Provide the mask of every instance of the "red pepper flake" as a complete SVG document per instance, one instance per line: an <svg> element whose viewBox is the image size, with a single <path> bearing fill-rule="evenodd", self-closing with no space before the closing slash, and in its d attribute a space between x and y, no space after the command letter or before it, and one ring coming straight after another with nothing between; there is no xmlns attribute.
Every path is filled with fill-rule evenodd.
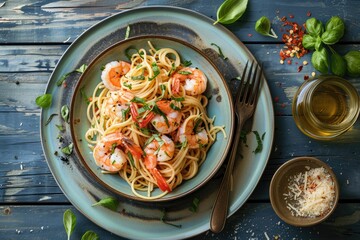
<svg viewBox="0 0 360 240"><path fill-rule="evenodd" d="M289 14L289 16L292 20L294 17L294 15L293 14Z"/></svg>
<svg viewBox="0 0 360 240"><path fill-rule="evenodd" d="M277 103L279 101L279 97L277 96L274 98L274 102Z"/></svg>
<svg viewBox="0 0 360 240"><path fill-rule="evenodd" d="M306 15L309 17L311 16L311 12L309 10Z"/></svg>
<svg viewBox="0 0 360 240"><path fill-rule="evenodd" d="M249 32L248 37L252 37L254 35L250 33Z"/></svg>
<svg viewBox="0 0 360 240"><path fill-rule="evenodd" d="M308 80L309 78L309 76L308 75L304 75L304 80Z"/></svg>
<svg viewBox="0 0 360 240"><path fill-rule="evenodd" d="M288 65L291 65L292 63L293 62L289 59L287 62Z"/></svg>
<svg viewBox="0 0 360 240"><path fill-rule="evenodd" d="M297 70L297 72L301 72L303 68L303 65L300 65Z"/></svg>
<svg viewBox="0 0 360 240"><path fill-rule="evenodd" d="M292 58L296 56L297 58L301 58L303 56L307 53L308 53L308 50L303 47L302 42L303 35L305 34L305 27L302 26L295 22L287 21L287 19L285 16L280 19L283 23L283 25L282 26L287 28L285 33L284 33L282 37L282 42L286 45L280 51L279 55L281 60L284 60L288 58Z"/></svg>

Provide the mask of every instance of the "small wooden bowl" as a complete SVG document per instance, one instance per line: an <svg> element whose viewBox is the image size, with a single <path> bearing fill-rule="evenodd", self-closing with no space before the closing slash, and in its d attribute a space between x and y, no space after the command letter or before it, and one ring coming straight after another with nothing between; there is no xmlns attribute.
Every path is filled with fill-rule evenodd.
<svg viewBox="0 0 360 240"><path fill-rule="evenodd" d="M271 181L270 186L270 192L269 190L271 204L274 210L279 217L285 222L291 225L301 227L311 226L319 223L325 220L332 214L336 207L339 197L339 186L335 175L331 168L326 164L320 160L316 158L310 157L298 157L288 161L281 166L275 173ZM288 180L290 176L293 176L299 173L307 170L306 167L314 168L323 167L330 175L334 183L335 196L333 204L331 209L327 213L320 216L314 217L307 217L293 216L291 212L287 207L286 202L284 198L284 193L288 193Z"/></svg>

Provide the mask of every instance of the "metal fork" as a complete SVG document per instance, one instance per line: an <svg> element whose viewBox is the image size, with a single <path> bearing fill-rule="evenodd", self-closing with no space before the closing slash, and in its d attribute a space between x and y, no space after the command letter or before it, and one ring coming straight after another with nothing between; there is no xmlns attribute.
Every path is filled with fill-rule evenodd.
<svg viewBox="0 0 360 240"><path fill-rule="evenodd" d="M224 227L228 213L229 200L230 194L231 180L236 154L238 147L242 128L245 122L254 114L257 103L258 96L261 88L262 72L262 68L260 67L253 61L248 70L248 61L246 64L241 78L241 82L236 95L235 102L235 113L237 118L236 125L236 130L233 144L224 177L221 183L213 208L210 221L210 228L212 232L218 233L222 231Z"/></svg>

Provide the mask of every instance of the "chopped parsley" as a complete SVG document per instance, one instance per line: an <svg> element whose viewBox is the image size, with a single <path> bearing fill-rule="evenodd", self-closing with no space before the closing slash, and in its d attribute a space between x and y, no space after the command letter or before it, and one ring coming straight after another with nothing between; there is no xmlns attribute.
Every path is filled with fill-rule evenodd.
<svg viewBox="0 0 360 240"><path fill-rule="evenodd" d="M53 113L53 115L52 113L46 122L45 125L46 126L50 123L53 118L54 117L58 115L58 114Z"/></svg>
<svg viewBox="0 0 360 240"><path fill-rule="evenodd" d="M218 48L218 52L219 56L225 60L228 58L226 57L225 57L221 49L217 44L213 43L211 43L211 45L217 47Z"/></svg>

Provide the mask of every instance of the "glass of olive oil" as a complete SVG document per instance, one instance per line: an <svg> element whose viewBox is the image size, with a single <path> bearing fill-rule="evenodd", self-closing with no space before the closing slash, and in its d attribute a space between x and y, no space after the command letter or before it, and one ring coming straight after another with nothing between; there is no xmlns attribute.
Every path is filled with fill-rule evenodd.
<svg viewBox="0 0 360 240"><path fill-rule="evenodd" d="M330 140L350 129L357 119L360 111L359 104L359 95L357 89L345 79L335 76L326 75L315 79L304 82L295 95L292 106L293 117L299 129L305 134L315 139L322 140Z"/></svg>

